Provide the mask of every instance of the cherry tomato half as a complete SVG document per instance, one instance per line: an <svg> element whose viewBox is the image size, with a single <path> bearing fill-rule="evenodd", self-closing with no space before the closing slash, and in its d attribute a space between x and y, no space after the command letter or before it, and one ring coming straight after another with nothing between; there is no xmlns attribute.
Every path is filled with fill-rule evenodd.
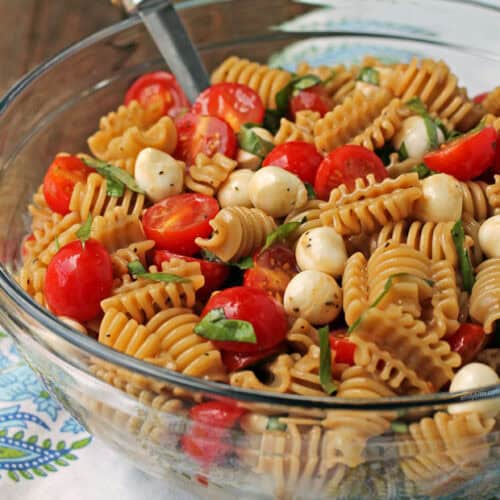
<svg viewBox="0 0 500 500"><path fill-rule="evenodd" d="M277 146L267 155L262 164L264 166L268 166L272 165L281 167L297 175L303 182L307 182L313 185L318 168L323 160L323 156L317 151L314 145L300 141L291 141Z"/></svg>
<svg viewBox="0 0 500 500"><path fill-rule="evenodd" d="M253 353L269 349L282 342L285 338L288 327L286 315L283 306L273 299L263 290L243 286L226 289L212 296L206 305L202 313L202 317L214 309L223 308L226 318L241 320L250 322L254 329L257 340L257 344L231 341L216 341L212 342L220 349L235 352Z"/></svg>
<svg viewBox="0 0 500 500"><path fill-rule="evenodd" d="M262 289L269 295L282 303L285 290L289 282L298 271L294 251L283 245L274 245L261 253L257 252L253 259L254 265L255 266L245 271L243 284L245 286Z"/></svg>
<svg viewBox="0 0 500 500"><path fill-rule="evenodd" d="M215 116L224 119L233 129L236 133L240 130L241 126L248 122L261 124L263 120L265 110L261 99L257 93L249 87L245 85L236 83L219 83L209 87L199 95L192 107L192 112L199 115L206 115Z"/></svg>
<svg viewBox="0 0 500 500"><path fill-rule="evenodd" d="M194 421L203 423L207 425L225 429L233 427L237 422L240 417L244 414L246 410L224 402L216 401L211 401L199 404L191 408L190 412L190 416Z"/></svg>
<svg viewBox="0 0 500 500"><path fill-rule="evenodd" d="M488 91L487 91L474 96L473 101L474 103L478 104L482 103L489 93Z"/></svg>
<svg viewBox="0 0 500 500"><path fill-rule="evenodd" d="M45 297L50 310L59 316L66 316L81 322L91 320L98 316L101 311L100 302L111 294L113 281L113 276L111 258L107 250L100 242L91 239L85 242L84 247L79 240L71 242L60 249L49 263L47 270L44 289Z"/></svg>
<svg viewBox="0 0 500 500"><path fill-rule="evenodd" d="M356 179L364 177L369 174L373 174L378 182L388 177L387 172L380 158L373 152L363 146L355 145L344 145L335 149L328 154L319 167L315 178L314 187L317 195L319 199L327 200L332 189L344 183L350 189L354 189Z"/></svg>
<svg viewBox="0 0 500 500"><path fill-rule="evenodd" d="M495 158L495 159L492 170L493 174L500 174L500 129L497 133L496 151Z"/></svg>
<svg viewBox="0 0 500 500"><path fill-rule="evenodd" d="M143 107L147 107L157 101L161 102L163 114L167 114L173 117L177 116L183 109L188 109L190 104L188 99L175 77L170 73L163 71L158 71L144 74L135 81L126 92L124 101L127 106L133 99L139 102Z"/></svg>
<svg viewBox="0 0 500 500"><path fill-rule="evenodd" d="M314 86L297 92L297 94L292 97L290 101L290 111L292 119L295 120L297 111L308 110L319 112L321 117L322 117L333 108L333 101L326 91L322 83Z"/></svg>
<svg viewBox="0 0 500 500"><path fill-rule="evenodd" d="M88 176L93 170L84 164L82 160L75 156L63 155L57 155L47 171L43 183L43 190L45 199L50 208L54 211L62 215L69 213L69 206L74 187L79 182L85 182Z"/></svg>
<svg viewBox="0 0 500 500"><path fill-rule="evenodd" d="M146 236L156 242L157 248L188 256L194 255L199 249L194 240L198 237L208 237L212 231L209 222L219 211L218 202L213 198L206 195L194 193L184 193L177 195L171 196L157 203L145 211L142 221Z"/></svg>
<svg viewBox="0 0 500 500"><path fill-rule="evenodd" d="M432 170L443 173L449 174L462 181L470 180L479 176L489 167L493 165L496 153L495 151L497 136L495 129L490 126L471 134L467 134L441 146L440 149L426 154L423 159L424 163Z"/></svg>
<svg viewBox="0 0 500 500"><path fill-rule="evenodd" d="M481 325L470 323L466 323L461 325L457 331L445 339L450 345L451 350L461 355L463 365L467 364L473 360L483 347L485 342L486 335Z"/></svg>
<svg viewBox="0 0 500 500"><path fill-rule="evenodd" d="M175 158L185 161L188 166L192 165L198 153L203 153L210 157L218 152L232 158L236 152L237 142L235 133L229 124L222 119L217 117L198 115L192 113L188 113L176 119L176 124L178 136L178 140L176 149L174 153Z"/></svg>
<svg viewBox="0 0 500 500"><path fill-rule="evenodd" d="M331 349L335 351L335 363L343 363L347 364L351 366L354 365L354 354L356 349L356 345L347 338L345 337L346 333L346 330L338 330L330 332L329 338Z"/></svg>
<svg viewBox="0 0 500 500"><path fill-rule="evenodd" d="M229 372L234 372L253 365L286 350L286 343L282 343L278 345L263 351L255 353L240 353L236 352L222 351L222 361Z"/></svg>
<svg viewBox="0 0 500 500"><path fill-rule="evenodd" d="M181 445L184 452L196 461L207 467L219 461L232 450L229 443L230 433L229 429L220 429L214 428L202 423L194 422L186 433L181 437Z"/></svg>
<svg viewBox="0 0 500 500"><path fill-rule="evenodd" d="M225 264L217 262L211 262L201 259L180 255L170 252L167 250L155 250L153 259L155 264L161 269L161 263L170 261L173 258L177 258L189 262L199 262L201 271L205 279L205 283L203 287L197 291L197 296L203 299L207 299L213 291L220 289L225 280L229 277L230 267Z"/></svg>

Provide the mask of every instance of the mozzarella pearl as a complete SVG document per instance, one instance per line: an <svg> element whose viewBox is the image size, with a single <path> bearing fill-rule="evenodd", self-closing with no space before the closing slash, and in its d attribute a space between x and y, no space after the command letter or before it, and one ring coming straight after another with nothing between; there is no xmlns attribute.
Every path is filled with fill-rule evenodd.
<svg viewBox="0 0 500 500"><path fill-rule="evenodd" d="M251 179L248 187L250 200L255 207L262 210L272 217L282 217L290 213L293 209L300 208L306 204L308 198L307 191L303 183L297 176L286 170L280 167L272 166L268 166L257 171Z"/></svg>
<svg viewBox="0 0 500 500"><path fill-rule="evenodd" d="M410 158L420 158L430 150L429 139L424 119L420 116L411 116L403 121L401 128L393 139L393 145L398 151L404 141L406 150ZM445 139L444 135L440 128L436 127L438 141L440 145Z"/></svg>
<svg viewBox="0 0 500 500"><path fill-rule="evenodd" d="M488 258L500 258L500 215L496 215L485 220L479 229L478 236L479 244L482 251Z"/></svg>
<svg viewBox="0 0 500 500"><path fill-rule="evenodd" d="M254 154L244 150L240 148L237 153L236 160L238 163L238 168L254 170L257 170L261 164L262 159L258 156ZM261 127L255 127L250 130L262 139L272 144L273 144L274 140L273 136L268 130Z"/></svg>
<svg viewBox="0 0 500 500"><path fill-rule="evenodd" d="M343 238L332 227L318 227L305 232L298 241L295 253L297 264L301 270L314 270L323 272L336 277L341 277L347 260L347 253L345 244Z"/></svg>
<svg viewBox="0 0 500 500"><path fill-rule="evenodd" d="M307 270L301 272L292 278L285 291L284 298L284 305L287 313L292 316L303 318L315 325L321 325L326 324L334 320L338 315L341 309L342 297L342 291L335 280L329 275L319 271L313 270Z"/></svg>
<svg viewBox="0 0 500 500"><path fill-rule="evenodd" d="M217 197L220 205L222 208L230 206L251 207L253 206L251 201L250 201L248 189L249 183L254 175L254 172L248 169L240 169L232 172L227 179L221 186L218 191Z"/></svg>
<svg viewBox="0 0 500 500"><path fill-rule="evenodd" d="M435 174L426 178L421 181L423 192L423 197L417 200L415 207L415 216L422 221L427 222L446 222L459 220L462 214L463 196L460 184L454 177L446 174Z"/></svg>
<svg viewBox="0 0 500 500"><path fill-rule="evenodd" d="M179 194L183 191L184 173L184 163L176 160L168 154L162 151L152 148L146 148L141 151L137 157L135 165L135 179L140 188L144 190L147 196L151 201L156 202L173 195Z"/></svg>
<svg viewBox="0 0 500 500"><path fill-rule="evenodd" d="M462 367L455 375L450 385L450 392L465 391L479 388L500 383L500 379L494 370L487 365L481 363L473 362ZM451 413L479 412L486 417L493 417L500 412L500 398L449 405L448 410Z"/></svg>

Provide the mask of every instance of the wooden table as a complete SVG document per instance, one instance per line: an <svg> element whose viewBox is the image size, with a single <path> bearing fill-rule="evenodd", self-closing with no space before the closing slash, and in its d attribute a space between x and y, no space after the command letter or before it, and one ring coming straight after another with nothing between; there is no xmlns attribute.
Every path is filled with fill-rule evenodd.
<svg viewBox="0 0 500 500"><path fill-rule="evenodd" d="M96 31L121 19L123 14L107 0L0 0L0 96L4 93L15 81L38 64L74 42Z"/></svg>

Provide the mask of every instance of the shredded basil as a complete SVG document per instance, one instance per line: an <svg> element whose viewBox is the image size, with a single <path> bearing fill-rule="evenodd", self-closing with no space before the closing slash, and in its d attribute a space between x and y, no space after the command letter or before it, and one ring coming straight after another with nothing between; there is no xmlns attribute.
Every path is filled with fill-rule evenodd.
<svg viewBox="0 0 500 500"><path fill-rule="evenodd" d="M424 163L420 163L413 168L412 171L417 172L419 179L423 179L427 177L435 174L436 172L428 168Z"/></svg>
<svg viewBox="0 0 500 500"><path fill-rule="evenodd" d="M58 236L56 236L55 241L56 251L59 251L60 249L60 245L59 241Z"/></svg>
<svg viewBox="0 0 500 500"><path fill-rule="evenodd" d="M426 131L428 139L429 149L434 150L439 147L438 132L437 133L438 127L434 121L426 114L423 118Z"/></svg>
<svg viewBox="0 0 500 500"><path fill-rule="evenodd" d="M275 431L286 431L287 429L287 424L280 422L279 417L274 416L270 416L268 419L267 425L266 426L266 430Z"/></svg>
<svg viewBox="0 0 500 500"><path fill-rule="evenodd" d="M137 193L144 194L144 192L138 185L135 180L127 171L103 161L91 158L83 158L83 162L88 166L95 169L99 174L106 178L107 184L107 194L110 196L119 197L123 196L125 187Z"/></svg>
<svg viewBox="0 0 500 500"><path fill-rule="evenodd" d="M398 156L400 161L403 161L409 158L405 142L403 141L398 152Z"/></svg>
<svg viewBox="0 0 500 500"><path fill-rule="evenodd" d="M454 225L451 231L452 238L454 243L459 260L460 269L462 276L464 290L471 294L472 288L475 280L473 268L470 259L469 255L465 248L465 233L462 221L458 220Z"/></svg>
<svg viewBox="0 0 500 500"><path fill-rule="evenodd" d="M356 80L378 86L380 82L380 76L379 71L372 67L365 67L361 69L361 70Z"/></svg>
<svg viewBox="0 0 500 500"><path fill-rule="evenodd" d="M227 319L223 308L218 308L210 311L194 328L194 332L199 335L210 340L221 341L231 341L256 344L257 340L253 326L250 322L241 320Z"/></svg>
<svg viewBox="0 0 500 500"><path fill-rule="evenodd" d="M143 274L147 272L147 271L139 260L135 260L127 264L127 266L129 273L133 276L139 274Z"/></svg>
<svg viewBox="0 0 500 500"><path fill-rule="evenodd" d="M320 383L325 392L330 395L337 391L338 385L332 380L331 365L331 349L329 339L329 330L326 325L318 330L320 345L320 362L319 373Z"/></svg>
<svg viewBox="0 0 500 500"><path fill-rule="evenodd" d="M404 434L408 433L409 429L408 425L406 423L399 421L394 421L392 422L391 423L391 428L394 433L399 433Z"/></svg>
<svg viewBox="0 0 500 500"><path fill-rule="evenodd" d="M309 201L317 198L316 192L311 184L307 182L304 183L304 184L307 191Z"/></svg>
<svg viewBox="0 0 500 500"><path fill-rule="evenodd" d="M274 144L261 138L258 134L253 131L251 128L260 127L260 125L249 123L242 125L238 134L238 141L240 148L253 154L261 158L261 161L274 148Z"/></svg>
<svg viewBox="0 0 500 500"><path fill-rule="evenodd" d="M89 213L85 223L83 223L76 233L77 238L79 239L82 245L82 247L85 247L85 243L90 239L92 223L92 217L90 213Z"/></svg>
<svg viewBox="0 0 500 500"><path fill-rule="evenodd" d="M127 265L130 274L136 278L151 279L149 280L170 283L186 283L190 281L189 279L173 274L169 273L159 272L151 273L147 272L140 261L138 260L132 262Z"/></svg>
<svg viewBox="0 0 500 500"><path fill-rule="evenodd" d="M281 242L287 239L302 223L297 221L293 221L281 225L266 237L266 241L264 246L261 250L260 253L266 250L274 244Z"/></svg>
<svg viewBox="0 0 500 500"><path fill-rule="evenodd" d="M281 117L282 115L276 110L270 109L266 109L264 115L263 126L268 130L274 135L279 130Z"/></svg>
<svg viewBox="0 0 500 500"><path fill-rule="evenodd" d="M238 268L242 270L246 270L254 267L253 259L252 256L248 256L243 258L239 261L235 263L231 263L231 265Z"/></svg>
<svg viewBox="0 0 500 500"><path fill-rule="evenodd" d="M428 114L426 106L424 104L419 97L414 97L410 99L405 103L408 108L413 112L421 116L426 115Z"/></svg>

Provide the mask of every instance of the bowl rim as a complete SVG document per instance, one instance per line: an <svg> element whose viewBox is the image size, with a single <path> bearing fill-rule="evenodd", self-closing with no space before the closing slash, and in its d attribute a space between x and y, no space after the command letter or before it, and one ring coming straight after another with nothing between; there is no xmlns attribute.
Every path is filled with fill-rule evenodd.
<svg viewBox="0 0 500 500"><path fill-rule="evenodd" d="M46 309L41 306L19 286L4 265L0 263L0 292L8 297L35 321L87 355L91 355L116 366L147 377L191 391L221 398L228 398L243 402L278 406L337 410L341 409L370 411L391 410L457 404L485 399L500 398L500 384L477 389L450 393L437 393L422 395L387 397L375 399L348 399L335 397L308 397L292 394L281 394L270 392L253 390L209 381L159 367L115 350L71 328L59 320ZM140 18L132 17L114 24L94 33L62 50L54 56L43 62L15 83L0 101L0 118L19 94L39 77L61 62L89 46L141 24ZM55 354L63 359L75 369L85 371L89 376L96 377L71 358L54 349ZM0 300L0 307L8 317L10 313ZM30 330L29 325L21 325L17 319L18 326ZM196 2L183 2L185 7ZM222 3L227 0L218 1L209 3Z"/></svg>

